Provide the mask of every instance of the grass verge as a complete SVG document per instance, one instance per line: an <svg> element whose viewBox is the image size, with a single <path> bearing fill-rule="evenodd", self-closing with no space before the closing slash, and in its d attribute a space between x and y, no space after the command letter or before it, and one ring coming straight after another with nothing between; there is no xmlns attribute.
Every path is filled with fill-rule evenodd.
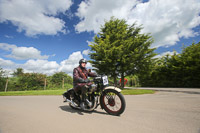
<svg viewBox="0 0 200 133"><path fill-rule="evenodd" d="M0 92L0 96L21 96L36 95L60 95L64 93L64 91L67 91L65 90L32 90L30 91L14 91Z"/></svg>
<svg viewBox="0 0 200 133"><path fill-rule="evenodd" d="M0 92L0 96L21 96L36 95L61 95L67 90L60 89L62 90L40 90L24 91L14 91ZM148 94L152 94L156 92L152 90L148 90L134 89L125 89L120 92L124 95L135 95Z"/></svg>
<svg viewBox="0 0 200 133"><path fill-rule="evenodd" d="M154 90L150 90L140 89L124 89L124 91L123 89L121 93L124 95L135 95L148 94L153 94L156 92Z"/></svg>

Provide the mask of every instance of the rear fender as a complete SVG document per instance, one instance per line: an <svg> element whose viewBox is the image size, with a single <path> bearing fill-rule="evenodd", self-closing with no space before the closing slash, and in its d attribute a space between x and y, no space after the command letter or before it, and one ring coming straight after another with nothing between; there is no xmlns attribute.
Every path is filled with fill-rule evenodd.
<svg viewBox="0 0 200 133"><path fill-rule="evenodd" d="M70 101L70 96L72 92L73 94L74 89L73 91L73 88L70 89L63 93L63 96L67 98L65 99L69 99Z"/></svg>

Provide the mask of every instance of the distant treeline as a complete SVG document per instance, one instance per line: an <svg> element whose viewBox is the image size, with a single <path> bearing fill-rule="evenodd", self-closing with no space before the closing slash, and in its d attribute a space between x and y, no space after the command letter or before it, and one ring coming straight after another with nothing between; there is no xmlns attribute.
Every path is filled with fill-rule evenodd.
<svg viewBox="0 0 200 133"><path fill-rule="evenodd" d="M167 55L159 59L155 60L154 64L152 64L153 66L149 75L146 75L146 77L140 78L140 83L142 86L161 87L189 87L200 88L200 41L199 43L190 45L190 46L183 48L181 53L179 54L178 55L175 51L173 55Z"/></svg>
<svg viewBox="0 0 200 133"><path fill-rule="evenodd" d="M147 69L144 68L141 72L136 74L137 75L132 74L132 75L125 78L128 78L128 85L132 86L155 87L181 87L200 88L200 42L183 48L181 53L176 53L175 51L173 55L167 55L160 58L156 58L152 59L151 65L149 65ZM48 76L43 74L37 73L24 73L22 68L18 68L14 71L13 76L8 78L4 76L5 71L0 67L0 91L4 91L6 90L10 91L31 90L53 89L64 88L68 88L72 87L72 77L63 72L59 72L52 75L53 76Z"/></svg>
<svg viewBox="0 0 200 133"><path fill-rule="evenodd" d="M158 58L153 58L150 67L142 69L141 73L135 74L130 75L132 76L127 76L124 78L128 79L126 86L131 86L136 87L140 86L145 87L176 87L181 88L179 87L190 88L200 88L200 41L199 43L190 45L191 46L185 47L183 45L182 52L178 54L175 50L173 55L166 55L162 57Z"/></svg>
<svg viewBox="0 0 200 133"><path fill-rule="evenodd" d="M29 90L33 90L52 89L61 89L68 88L72 87L72 77L68 75L63 72L59 72L52 75L53 76L48 76L43 74L37 73L24 73L22 68L17 68L15 72L13 73L13 77L10 77L8 78L4 76L3 75L4 72L2 68L0 70L0 91L16 91Z"/></svg>

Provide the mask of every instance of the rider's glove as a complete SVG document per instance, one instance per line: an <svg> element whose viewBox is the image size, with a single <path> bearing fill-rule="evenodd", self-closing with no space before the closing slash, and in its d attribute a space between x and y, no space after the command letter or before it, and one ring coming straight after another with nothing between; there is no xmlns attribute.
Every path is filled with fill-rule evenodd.
<svg viewBox="0 0 200 133"><path fill-rule="evenodd" d="M79 83L84 83L86 81L84 79L80 78L78 80Z"/></svg>
<svg viewBox="0 0 200 133"><path fill-rule="evenodd" d="M85 79L86 84L87 83L91 81L89 79Z"/></svg>

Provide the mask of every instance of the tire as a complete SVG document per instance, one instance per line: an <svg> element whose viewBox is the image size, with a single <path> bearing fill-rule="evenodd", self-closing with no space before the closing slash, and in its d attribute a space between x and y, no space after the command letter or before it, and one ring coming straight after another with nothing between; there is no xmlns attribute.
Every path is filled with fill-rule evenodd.
<svg viewBox="0 0 200 133"><path fill-rule="evenodd" d="M125 100L123 95L119 92L115 90L111 89L107 89L109 90L105 90L101 96L100 100L101 104L101 105L105 111L109 114L117 116L121 115L124 111L126 106Z"/></svg>

